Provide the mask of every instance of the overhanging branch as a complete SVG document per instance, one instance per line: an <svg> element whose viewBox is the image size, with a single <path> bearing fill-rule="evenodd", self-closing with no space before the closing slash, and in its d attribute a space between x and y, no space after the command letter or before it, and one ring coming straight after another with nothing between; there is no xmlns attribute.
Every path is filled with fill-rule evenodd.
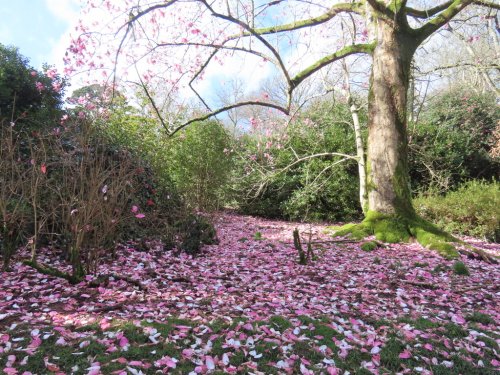
<svg viewBox="0 0 500 375"><path fill-rule="evenodd" d="M220 18L235 24L239 26L250 34L256 37L271 53L275 58L278 66L282 72L286 79L288 84L290 84L290 78L289 74L281 57L278 51L264 38L258 33L250 26L246 23L230 15L226 15L221 13L216 12L206 0L200 0L211 13L215 17ZM229 37L226 41L231 40Z"/></svg>
<svg viewBox="0 0 500 375"><path fill-rule="evenodd" d="M361 53L367 54L371 54L375 47L375 43L368 44L358 44L347 46L332 54L324 57L300 72L296 74L294 78L291 81L292 84L289 91L292 91L303 81L319 70L328 65L336 61L346 57L350 55Z"/></svg>
<svg viewBox="0 0 500 375"><path fill-rule="evenodd" d="M240 102L225 106L201 116L193 118L179 126L169 134L171 136L194 122L198 122L206 120L217 115L221 113L226 112L232 109L245 106L259 106L271 108L279 111L289 116L290 111L290 107L284 107L277 104L272 103L253 100L254 101L246 101Z"/></svg>
<svg viewBox="0 0 500 375"><path fill-rule="evenodd" d="M298 30L304 28L319 25L329 21L339 14L342 13L353 13L362 14L364 10L361 2L354 2L350 3L341 3L333 5L327 12L319 16L286 24L262 28L257 28L252 31L259 35L266 35L280 33L282 32ZM254 35L249 32L245 32L240 34L232 36L231 39L236 39L242 36L249 36Z"/></svg>
<svg viewBox="0 0 500 375"><path fill-rule="evenodd" d="M454 0L451 5L450 5L433 19L424 24L423 26L415 30L416 35L419 40L417 42L422 42L430 36L436 31L447 23L461 11L470 4L471 4L472 0Z"/></svg>
<svg viewBox="0 0 500 375"><path fill-rule="evenodd" d="M389 7L385 4L377 0L366 0L371 6L374 10L382 14L383 14L391 19L395 18L395 15L393 11L389 9Z"/></svg>
<svg viewBox="0 0 500 375"><path fill-rule="evenodd" d="M472 3L476 5L483 6L494 9L499 10L500 10L500 3L491 1L481 0L473 0Z"/></svg>
<svg viewBox="0 0 500 375"><path fill-rule="evenodd" d="M446 2L442 4L429 9L420 10L415 8L407 7L405 8L407 15L408 15L415 18L426 19L432 17L445 10L455 1L451 0Z"/></svg>

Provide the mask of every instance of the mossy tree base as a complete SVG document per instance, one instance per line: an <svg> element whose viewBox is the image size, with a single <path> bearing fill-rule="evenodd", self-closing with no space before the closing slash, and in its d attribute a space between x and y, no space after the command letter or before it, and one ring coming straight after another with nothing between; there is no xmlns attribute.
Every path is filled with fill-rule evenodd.
<svg viewBox="0 0 500 375"><path fill-rule="evenodd" d="M374 211L368 211L365 218L360 224L347 224L337 229L334 233L335 236L344 236L348 235L357 240L361 240L371 235L375 235L376 239L382 242L389 243L399 243L410 242L411 239L416 239L421 245L437 252L447 259L459 258L459 252L455 245L462 242L448 233L443 231L431 223L415 215L408 217L382 214Z"/></svg>

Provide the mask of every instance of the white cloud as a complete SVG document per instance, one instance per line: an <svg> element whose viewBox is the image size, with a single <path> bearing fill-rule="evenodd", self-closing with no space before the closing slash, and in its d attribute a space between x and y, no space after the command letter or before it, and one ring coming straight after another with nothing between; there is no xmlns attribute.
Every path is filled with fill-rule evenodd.
<svg viewBox="0 0 500 375"><path fill-rule="evenodd" d="M46 7L54 16L70 24L74 22L78 18L79 14L80 2L77 0L45 0Z"/></svg>
<svg viewBox="0 0 500 375"><path fill-rule="evenodd" d="M64 32L57 38L51 38L49 41L49 45L50 51L47 60L56 67L58 71L62 73L64 69L64 64L63 59L67 49L70 44L72 35L79 20L81 5L81 0L45 0L45 4L48 10L57 18L65 22L66 28Z"/></svg>

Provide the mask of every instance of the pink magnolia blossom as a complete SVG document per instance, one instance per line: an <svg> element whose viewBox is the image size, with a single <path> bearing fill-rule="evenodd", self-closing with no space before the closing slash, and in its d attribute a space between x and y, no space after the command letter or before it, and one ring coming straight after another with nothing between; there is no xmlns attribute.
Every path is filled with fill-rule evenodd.
<svg viewBox="0 0 500 375"><path fill-rule="evenodd" d="M35 84L36 88L39 92L41 92L45 89L45 85L44 87L43 83L37 81Z"/></svg>

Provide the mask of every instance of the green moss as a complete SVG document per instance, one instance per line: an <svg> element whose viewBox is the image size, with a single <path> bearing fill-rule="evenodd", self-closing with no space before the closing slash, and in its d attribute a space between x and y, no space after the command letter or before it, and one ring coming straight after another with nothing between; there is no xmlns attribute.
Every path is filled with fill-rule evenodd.
<svg viewBox="0 0 500 375"><path fill-rule="evenodd" d="M458 261L453 264L453 272L458 275L467 276L471 275L467 267L463 262L459 261Z"/></svg>
<svg viewBox="0 0 500 375"><path fill-rule="evenodd" d="M436 251L446 259L454 259L459 257L459 254L456 249L452 244L443 242L434 242L429 245L428 248Z"/></svg>
<svg viewBox="0 0 500 375"><path fill-rule="evenodd" d="M359 224L350 223L337 228L333 227L333 236L348 236L355 240L360 240L374 234L377 240L387 243L404 243L410 241L413 237L423 246L436 251L446 259L454 259L459 257L459 254L455 247L452 243L460 241L431 223L410 212L407 216L395 215L388 215L373 211L368 211L363 221ZM362 249L366 251L370 246L363 244Z"/></svg>
<svg viewBox="0 0 500 375"><path fill-rule="evenodd" d="M62 278L68 280L72 284L76 284L82 281L84 273L73 275L60 271L57 269L47 265L30 260L26 260L22 263L35 269L39 272L46 275Z"/></svg>
<svg viewBox="0 0 500 375"><path fill-rule="evenodd" d="M394 204L396 208L396 213L406 218L415 218L415 211L412 204L410 187L408 169L408 163L405 157L398 161L392 181L395 193ZM395 122L400 133L404 134L402 138L406 138L406 132L404 120L400 120ZM406 149L401 153L407 155L407 147L405 143L404 148ZM397 111L402 115L405 111Z"/></svg>
<svg viewBox="0 0 500 375"><path fill-rule="evenodd" d="M459 255L455 247L449 242L459 242L459 240L447 233L443 231L431 223L421 218L417 217L411 224L410 229L411 233L421 245L436 251L446 259L453 259L458 257Z"/></svg>
<svg viewBox="0 0 500 375"><path fill-rule="evenodd" d="M366 230L363 224L358 224L350 223L343 226L335 228L331 228L334 230L333 236L351 236L349 237L356 240L360 240L372 234Z"/></svg>
<svg viewBox="0 0 500 375"><path fill-rule="evenodd" d="M374 241L370 241L363 243L361 246L361 248L363 251L370 252L374 250L378 247L378 243Z"/></svg>
<svg viewBox="0 0 500 375"><path fill-rule="evenodd" d="M387 215L372 211L368 211L365 218L362 223L366 231L374 234L377 239L383 242L391 243L408 242L410 238L410 234L407 229L406 220L397 216Z"/></svg>
<svg viewBox="0 0 500 375"><path fill-rule="evenodd" d="M448 337L449 338L464 338L468 336L469 334L467 330L456 324L450 323L449 323L444 326L444 335Z"/></svg>

